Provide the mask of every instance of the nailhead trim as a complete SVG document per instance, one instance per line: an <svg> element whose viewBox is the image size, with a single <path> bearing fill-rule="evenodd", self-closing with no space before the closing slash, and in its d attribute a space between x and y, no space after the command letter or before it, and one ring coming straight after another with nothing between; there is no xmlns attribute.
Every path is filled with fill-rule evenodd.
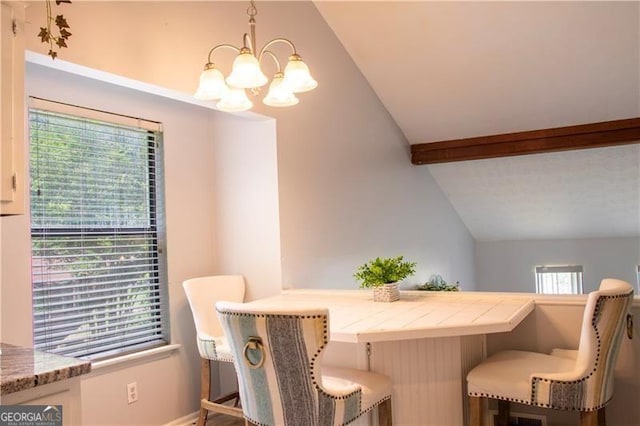
<svg viewBox="0 0 640 426"><path fill-rule="evenodd" d="M341 426L345 426L355 421L363 415L371 411L385 401L391 399L391 395L388 395L378 401L366 410L365 411L361 411L357 416L349 420L345 423L338 425Z"/></svg>
<svg viewBox="0 0 640 426"><path fill-rule="evenodd" d="M601 341L600 334L597 328L597 320L601 312L602 305L606 299L612 299L627 298L629 293L625 294L608 296L599 296L594 311L591 322L592 326L595 331L597 342L597 352L594 367L586 376L576 380L570 381L563 381L553 380L537 377L533 378L531 397L530 401L515 399L517 398L508 398L500 396L474 392L468 394L471 396L488 398L509 401L528 405L561 410L580 411L587 412L596 411L605 406L610 400L610 399L596 406L586 408L559 406L543 403L533 402L536 398L537 387L540 382L566 384L577 384L585 381L591 377L595 372L599 364L601 352Z"/></svg>
<svg viewBox="0 0 640 426"><path fill-rule="evenodd" d="M215 340L205 339L199 339L200 341L205 342L210 342L214 352L212 357L207 357L202 359L206 359L214 361L227 362L233 363L233 358L227 358L222 356L218 354L217 348L215 342Z"/></svg>
<svg viewBox="0 0 640 426"><path fill-rule="evenodd" d="M345 400L360 393L358 400L359 405L358 410L359 414L343 423L337 426L345 426L353 422L359 418L364 414L372 410L386 400L391 399L391 395L388 395L378 401L366 410L362 412L362 400L361 396L362 390L360 389L343 396L335 396L328 393L319 387L318 381L315 375L314 370L315 361L325 348L328 343L328 316L324 314L314 315L275 314L265 314L238 312L231 312L223 310L218 310L218 312L224 315L252 317L264 318L268 316L282 318L323 319L323 342L312 357L310 362L312 382L318 393L335 400ZM272 426L270 425L256 421L244 415L245 419L258 426Z"/></svg>

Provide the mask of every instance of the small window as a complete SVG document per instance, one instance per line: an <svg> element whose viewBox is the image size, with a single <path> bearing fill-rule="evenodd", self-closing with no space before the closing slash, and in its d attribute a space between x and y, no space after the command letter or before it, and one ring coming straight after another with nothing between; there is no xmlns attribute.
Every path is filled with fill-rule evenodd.
<svg viewBox="0 0 640 426"><path fill-rule="evenodd" d="M583 267L580 265L571 265L567 266L539 266L535 268L536 278L536 292L542 294L582 294L582 283Z"/></svg>
<svg viewBox="0 0 640 426"><path fill-rule="evenodd" d="M159 124L33 99L29 112L30 144L33 317L34 346L38 349L63 355L101 359L165 344L169 341L166 267L162 173L162 135Z"/></svg>

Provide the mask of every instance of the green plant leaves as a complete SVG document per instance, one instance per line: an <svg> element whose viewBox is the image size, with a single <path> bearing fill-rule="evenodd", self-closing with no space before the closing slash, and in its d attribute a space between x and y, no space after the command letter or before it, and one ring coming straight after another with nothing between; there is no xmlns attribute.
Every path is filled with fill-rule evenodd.
<svg viewBox="0 0 640 426"><path fill-rule="evenodd" d="M402 255L394 258L382 258L378 257L358 267L354 277L360 283L360 287L364 288L377 287L382 285L399 281L415 273L416 262L405 261Z"/></svg>

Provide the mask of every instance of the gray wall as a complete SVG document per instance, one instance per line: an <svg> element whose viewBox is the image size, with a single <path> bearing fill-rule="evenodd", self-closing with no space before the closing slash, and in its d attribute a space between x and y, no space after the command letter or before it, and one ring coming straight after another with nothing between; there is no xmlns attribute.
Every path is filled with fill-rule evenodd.
<svg viewBox="0 0 640 426"><path fill-rule="evenodd" d="M241 273L249 277L249 297L262 297L278 292L281 287L356 287L351 276L356 266L371 257L402 254L420 264L414 283L425 281L436 272L451 280L459 280L466 289L474 288L473 240L427 171L410 165L406 140L311 2L260 2L259 33L262 41L279 35L292 38L321 85L316 91L300 95L302 101L296 108L268 111L277 121L249 115L232 116L99 83L34 67L27 81L27 92L43 97L158 120L165 124L165 157L171 327L174 342L183 344L178 353L97 371L82 381L84 423L95 425L160 425L190 414L197 409L199 379L192 320L180 284L187 277L216 273ZM152 85L162 93L192 94L209 49L216 43L238 41L246 25L245 5L235 2L79 2L63 10L72 27L74 39L53 66L64 66L66 61L84 66L87 73L106 72ZM2 341L29 346L31 342L31 317L28 216L2 218ZM36 34L45 12L40 1L27 8L27 34ZM126 405L125 384L138 381L139 403ZM47 53L35 35L27 40L29 50Z"/></svg>
<svg viewBox="0 0 640 426"><path fill-rule="evenodd" d="M476 242L476 265L477 289L483 291L535 292L535 266L546 265L583 265L583 293L595 290L603 278L618 278L629 282L637 289L637 279L636 274L637 266L640 262L640 238L604 238L557 240L539 240Z"/></svg>
<svg viewBox="0 0 640 426"><path fill-rule="evenodd" d="M452 281L459 281L464 289L474 289L473 239L425 167L413 167L410 162L408 142L312 2L259 2L257 21L258 45L275 37L286 37L294 41L299 52L320 84L315 91L299 94L300 104L292 108L269 108L262 105L261 96L254 98L255 111L276 118L282 277L284 287L356 288L352 275L357 266L372 257L403 255L418 262L417 274L408 284L424 282L435 272ZM185 93L194 92L209 49L219 43L239 43L247 26L246 5L240 2L80 2L63 10L74 29L73 43L60 54L62 59ZM213 58L223 71L230 71L233 52L223 50ZM44 8L29 7L28 18L36 33ZM46 53L46 47L35 37L28 41L28 49ZM277 45L272 50L283 57L289 53L287 48ZM268 61L264 66L267 74L276 71ZM112 31L124 27L130 31Z"/></svg>

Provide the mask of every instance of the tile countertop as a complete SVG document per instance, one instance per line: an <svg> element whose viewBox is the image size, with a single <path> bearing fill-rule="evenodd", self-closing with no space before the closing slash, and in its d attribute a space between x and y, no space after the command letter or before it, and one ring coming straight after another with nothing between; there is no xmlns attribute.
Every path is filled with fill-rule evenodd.
<svg viewBox="0 0 640 426"><path fill-rule="evenodd" d="M91 369L91 362L74 358L52 354L32 349L4 343L0 343L0 395L5 395L29 389L34 387L67 379L89 373Z"/></svg>

